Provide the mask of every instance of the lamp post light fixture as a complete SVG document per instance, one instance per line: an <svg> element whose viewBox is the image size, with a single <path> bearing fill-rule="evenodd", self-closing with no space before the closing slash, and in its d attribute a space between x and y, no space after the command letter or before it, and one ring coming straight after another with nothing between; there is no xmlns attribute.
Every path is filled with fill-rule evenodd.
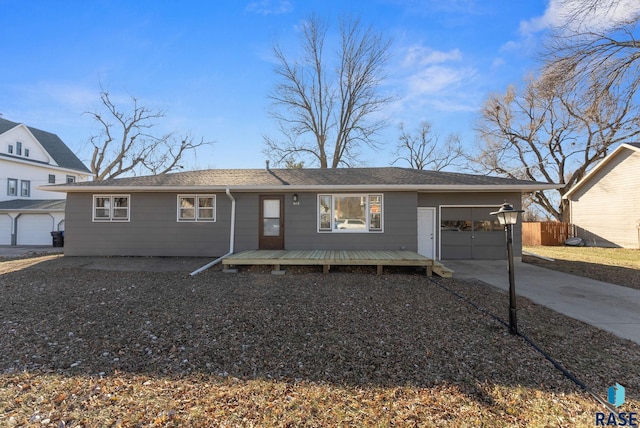
<svg viewBox="0 0 640 428"><path fill-rule="evenodd" d="M524 212L524 210L515 210L511 204L505 202L498 211L489 214L497 216L499 223L505 227L507 250L509 281L509 322L510 332L513 334L518 334L517 323L516 303L515 284L514 270L513 253L513 226L517 223L519 214Z"/></svg>

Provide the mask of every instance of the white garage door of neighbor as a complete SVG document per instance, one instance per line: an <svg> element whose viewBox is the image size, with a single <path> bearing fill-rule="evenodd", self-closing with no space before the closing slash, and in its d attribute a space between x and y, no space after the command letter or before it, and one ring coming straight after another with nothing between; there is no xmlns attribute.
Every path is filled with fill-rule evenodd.
<svg viewBox="0 0 640 428"><path fill-rule="evenodd" d="M51 245L52 243L51 231L55 230L53 223L53 218L47 214L23 214L18 218L17 225L17 245Z"/></svg>
<svg viewBox="0 0 640 428"><path fill-rule="evenodd" d="M11 225L12 219L8 215L4 214L0 214L0 245L11 245Z"/></svg>

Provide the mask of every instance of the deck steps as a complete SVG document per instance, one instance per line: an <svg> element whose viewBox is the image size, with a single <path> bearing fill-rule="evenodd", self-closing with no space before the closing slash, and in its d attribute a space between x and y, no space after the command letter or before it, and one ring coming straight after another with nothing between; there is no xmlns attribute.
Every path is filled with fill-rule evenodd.
<svg viewBox="0 0 640 428"><path fill-rule="evenodd" d="M448 268L441 263L434 260L432 268L432 272L437 275L444 278L452 278L454 273L455 273L452 269Z"/></svg>

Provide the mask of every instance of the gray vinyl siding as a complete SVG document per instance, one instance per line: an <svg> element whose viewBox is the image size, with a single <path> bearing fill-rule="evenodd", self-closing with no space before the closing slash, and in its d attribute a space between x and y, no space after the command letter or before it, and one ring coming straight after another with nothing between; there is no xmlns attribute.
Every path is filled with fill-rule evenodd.
<svg viewBox="0 0 640 428"><path fill-rule="evenodd" d="M207 257L220 256L229 251L230 202L225 194L216 194L216 222L177 222L177 193L128 193L130 197L130 222L92 222L93 193L68 193L66 206L65 255L72 256L198 256Z"/></svg>
<svg viewBox="0 0 640 428"><path fill-rule="evenodd" d="M587 245L609 247L640 248L640 239L637 224L640 219L640 192L637 188L640 184L640 153L630 150L623 150L598 171L579 189L571 197L571 219L578 237L584 239Z"/></svg>
<svg viewBox="0 0 640 428"><path fill-rule="evenodd" d="M496 211L504 201L512 204L515 209L521 209L521 194L517 192L506 193L502 192L473 193L469 192L462 193L418 193L418 207L436 207L436 257L440 259L504 259L506 252L504 233L496 232L487 233L474 237L472 242L471 235L466 236L461 234L442 232L440 229L442 209L449 207L450 212L458 211L466 213L470 211L476 216L480 216L484 218L490 218L489 212ZM514 228L513 246L514 250L514 256L518 257L522 256L521 221Z"/></svg>
<svg viewBox="0 0 640 428"><path fill-rule="evenodd" d="M236 203L235 243L234 248L235 252L258 249L259 221L259 198L257 193L233 193Z"/></svg>
<svg viewBox="0 0 640 428"><path fill-rule="evenodd" d="M68 193L66 208L65 254L71 256L185 256L216 257L228 253L231 210L231 202L225 193L216 193L216 222L176 222L177 208L177 193L122 193L130 195L130 222L92 222L93 193ZM436 207L436 224L440 223L440 206L445 205L484 205L497 208L505 200L513 203L516 208L520 208L520 193L458 193L376 192L372 191L368 194L383 193L383 232L353 233L318 232L318 192L298 192L299 204L293 206L293 192L267 193L284 195L285 249L364 250L400 250L417 251L417 207ZM258 248L259 220L259 193L232 192L236 201L235 252ZM520 225L515 230L514 248L517 256L521 254ZM440 233L439 228L435 228L436 238ZM436 251L440 251L440 245L436 245Z"/></svg>
<svg viewBox="0 0 640 428"><path fill-rule="evenodd" d="M384 232L346 233L318 232L318 208L317 193L299 193L299 205L292 205L292 194L285 194L285 248L293 250L300 249L347 250L398 250L417 251L417 192L379 192L371 191L366 194L383 194L383 214ZM331 192L322 192L326 194Z"/></svg>

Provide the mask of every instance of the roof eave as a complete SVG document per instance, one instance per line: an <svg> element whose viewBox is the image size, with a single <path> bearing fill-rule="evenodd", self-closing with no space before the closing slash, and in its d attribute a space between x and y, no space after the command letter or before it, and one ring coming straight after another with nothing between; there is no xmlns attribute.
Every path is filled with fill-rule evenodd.
<svg viewBox="0 0 640 428"><path fill-rule="evenodd" d="M0 209L0 213L6 214L11 213L25 213L44 214L57 212L62 213L66 212L65 211L65 209L35 209L21 208L18 208L14 209Z"/></svg>
<svg viewBox="0 0 640 428"><path fill-rule="evenodd" d="M267 192L271 191L280 192L285 191L289 192L296 191L324 191L329 192L342 191L346 192L361 191L407 191L430 192L448 192L452 191L465 192L484 192L507 191L527 192L557 189L563 185L548 183L533 183L528 184L482 185L422 185L418 184L406 185L270 185L261 186L251 185L227 185L179 186L111 186L99 185L93 186L87 185L73 186L75 185L41 186L37 187L41 190L70 193L85 193L89 192L97 193L152 192L223 192L227 189L237 192Z"/></svg>

